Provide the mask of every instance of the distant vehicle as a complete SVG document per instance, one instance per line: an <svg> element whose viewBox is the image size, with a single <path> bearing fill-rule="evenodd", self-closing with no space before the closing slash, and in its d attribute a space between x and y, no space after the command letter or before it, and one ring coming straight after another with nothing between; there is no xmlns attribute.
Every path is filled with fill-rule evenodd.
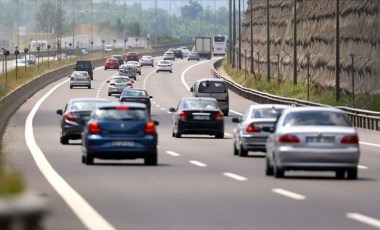
<svg viewBox="0 0 380 230"><path fill-rule="evenodd" d="M123 65L124 64L124 60L122 55L112 55L111 58L114 58L118 60L119 64L119 65Z"/></svg>
<svg viewBox="0 0 380 230"><path fill-rule="evenodd" d="M189 62L191 60L195 60L199 61L200 59L199 54L197 52L193 51L192 51L190 52L189 53L187 57Z"/></svg>
<svg viewBox="0 0 380 230"><path fill-rule="evenodd" d="M182 50L183 56L183 57L187 57L190 51L189 50L187 47L181 47L180 49Z"/></svg>
<svg viewBox="0 0 380 230"><path fill-rule="evenodd" d="M213 37L213 41L212 46L213 54L214 56L221 55L225 55L227 51L227 36L221 35L217 35Z"/></svg>
<svg viewBox="0 0 380 230"><path fill-rule="evenodd" d="M87 48L82 48L81 51L82 55L87 55L89 53Z"/></svg>
<svg viewBox="0 0 380 230"><path fill-rule="evenodd" d="M82 136L82 163L89 165L94 164L94 158L103 159L132 159L143 158L145 165L157 165L158 161L158 154L157 150L158 140L158 136L156 127L160 122L152 120L148 112L146 105L141 103L124 102L122 103L114 103L100 106L92 112L90 119L84 128Z"/></svg>
<svg viewBox="0 0 380 230"><path fill-rule="evenodd" d="M172 73L172 63L170 61L164 60L160 60L157 64L156 69L156 73L160 72L161 71L170 71L168 72Z"/></svg>
<svg viewBox="0 0 380 230"><path fill-rule="evenodd" d="M146 104L149 113L150 115L151 109L151 103L150 99L153 98L153 97L149 95L147 91L144 89L129 88L125 88L122 92L119 99L120 102L137 102Z"/></svg>
<svg viewBox="0 0 380 230"><path fill-rule="evenodd" d="M174 55L176 58L181 58L182 60L184 56L182 50L183 49L177 48L179 49L175 49L172 51Z"/></svg>
<svg viewBox="0 0 380 230"><path fill-rule="evenodd" d="M205 58L209 60L211 59L212 53L212 38L210 37L195 37L195 51L198 52L198 53L201 58Z"/></svg>
<svg viewBox="0 0 380 230"><path fill-rule="evenodd" d="M60 127L60 144L69 144L69 140L81 139L81 135L84 126L88 120L90 115L91 111L96 108L97 104L110 102L109 100L101 98L83 97L79 98L73 98L69 100L65 106L64 110L60 109L55 112L61 116Z"/></svg>
<svg viewBox="0 0 380 230"><path fill-rule="evenodd" d="M181 99L176 108L172 107L168 110L173 114L172 119L172 136L178 138L179 138L184 134L214 135L217 138L224 138L224 117L219 107L218 103L215 98L195 97L186 97Z"/></svg>
<svg viewBox="0 0 380 230"><path fill-rule="evenodd" d="M94 68L91 61L87 60L78 60L76 63L75 67L74 68L75 71L87 71L92 81L93 79L93 72Z"/></svg>
<svg viewBox="0 0 380 230"><path fill-rule="evenodd" d="M106 59L106 60L104 64L104 70L111 69L119 69L120 65L118 60L114 58L110 58Z"/></svg>
<svg viewBox="0 0 380 230"><path fill-rule="evenodd" d="M91 89L91 78L88 73L87 71L74 71L70 76L70 89L72 89L74 87L86 87L89 89Z"/></svg>
<svg viewBox="0 0 380 230"><path fill-rule="evenodd" d="M13 68L16 68L16 65L18 69L19 68L24 67L22 68L29 66L29 63L24 61L26 60L24 59L17 59L17 63L16 60L14 61Z"/></svg>
<svg viewBox="0 0 380 230"><path fill-rule="evenodd" d="M171 51L167 51L164 53L163 60L173 60L174 61L175 60L175 56L173 52Z"/></svg>
<svg viewBox="0 0 380 230"><path fill-rule="evenodd" d="M154 67L154 58L151 56L142 56L141 60L140 61L140 66L142 67L147 65L150 66Z"/></svg>
<svg viewBox="0 0 380 230"><path fill-rule="evenodd" d="M107 52L113 52L113 45L106 45L104 51Z"/></svg>
<svg viewBox="0 0 380 230"><path fill-rule="evenodd" d="M120 66L119 71L119 75L122 76L126 76L130 78L131 79L132 79L136 80L137 70L136 71L136 66L131 64L122 64L124 65Z"/></svg>
<svg viewBox="0 0 380 230"><path fill-rule="evenodd" d="M20 59L22 59L27 60L25 61L29 64L34 64L36 63L36 59L35 55L31 54L26 54L26 55L21 57Z"/></svg>
<svg viewBox="0 0 380 230"><path fill-rule="evenodd" d="M284 177L286 171L296 170L329 171L334 171L337 179L343 179L346 175L348 179L357 179L360 153L359 139L357 130L351 123L344 111L335 108L306 106L308 107L297 107L286 109L278 119L275 124L271 135L268 137L266 145L266 175L273 175L277 178Z"/></svg>
<svg viewBox="0 0 380 230"><path fill-rule="evenodd" d="M110 96L113 94L121 94L125 87L126 88L133 88L133 81L130 81L129 77L123 76L113 76L111 79L106 81L109 85L108 92L108 96Z"/></svg>
<svg viewBox="0 0 380 230"><path fill-rule="evenodd" d="M233 138L234 140L233 145L234 155L238 155L242 157L248 156L248 151L260 151L265 152L267 139L270 134L273 127L274 123L283 110L291 107L287 105L275 104L255 104L249 106L246 110L241 118L232 118L232 122L237 123L237 124L233 132Z"/></svg>
<svg viewBox="0 0 380 230"><path fill-rule="evenodd" d="M219 106L223 112L224 116L228 116L229 112L229 97L227 85L223 79L215 78L203 78L205 79L200 79L195 82L190 88L190 92L192 92L193 96L196 97L210 97L215 98L218 102Z"/></svg>
<svg viewBox="0 0 380 230"><path fill-rule="evenodd" d="M125 59L125 62L132 61L139 61L139 55L135 52L128 52Z"/></svg>
<svg viewBox="0 0 380 230"><path fill-rule="evenodd" d="M136 70L139 75L141 75L141 69L140 62L138 61L129 61L125 64L134 65L136 68Z"/></svg>

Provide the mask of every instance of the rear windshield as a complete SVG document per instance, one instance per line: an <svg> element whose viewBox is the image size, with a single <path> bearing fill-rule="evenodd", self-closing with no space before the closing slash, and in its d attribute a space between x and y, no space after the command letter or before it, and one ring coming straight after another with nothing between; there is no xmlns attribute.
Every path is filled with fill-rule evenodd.
<svg viewBox="0 0 380 230"><path fill-rule="evenodd" d="M122 96L147 96L147 93L145 91L139 90L124 90L122 94Z"/></svg>
<svg viewBox="0 0 380 230"><path fill-rule="evenodd" d="M145 109L135 108L128 109L124 110L119 110L115 108L108 108L104 109L98 109L95 114L96 118L102 120L146 120L147 118L147 114Z"/></svg>
<svg viewBox="0 0 380 230"><path fill-rule="evenodd" d="M253 111L251 117L252 118L275 118L281 113L283 109L266 108L264 109L258 109Z"/></svg>
<svg viewBox="0 0 380 230"><path fill-rule="evenodd" d="M73 102L71 110L80 110L89 111L94 110L97 106L97 104L104 103L106 102L102 101L78 101L78 102Z"/></svg>
<svg viewBox="0 0 380 230"><path fill-rule="evenodd" d="M83 69L87 69L91 68L91 63L89 62L79 62L76 64L76 68Z"/></svg>
<svg viewBox="0 0 380 230"><path fill-rule="evenodd" d="M224 93L226 92L226 88L224 83L223 82L211 81L204 81L200 83L198 91L200 92L198 93Z"/></svg>
<svg viewBox="0 0 380 230"><path fill-rule="evenodd" d="M184 101L183 106L184 109L218 109L219 107L217 102L215 101L207 100L203 101L197 100L186 100L188 101Z"/></svg>
<svg viewBox="0 0 380 230"><path fill-rule="evenodd" d="M122 77L124 78L113 78L112 81L116 83L124 83L129 81L129 79L127 78Z"/></svg>
<svg viewBox="0 0 380 230"><path fill-rule="evenodd" d="M339 112L323 111L308 111L306 112L294 112L287 115L284 121L283 125L286 126L311 126L315 125L318 126L341 126L350 127L351 125L350 121L348 119L345 114Z"/></svg>

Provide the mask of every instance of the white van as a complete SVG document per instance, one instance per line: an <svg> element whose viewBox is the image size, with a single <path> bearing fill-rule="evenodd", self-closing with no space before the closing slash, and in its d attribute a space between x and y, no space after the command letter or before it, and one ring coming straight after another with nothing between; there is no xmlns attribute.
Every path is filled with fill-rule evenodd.
<svg viewBox="0 0 380 230"><path fill-rule="evenodd" d="M221 110L222 110L224 116L228 116L229 110L229 98L227 85L223 79L215 78L204 78L206 79L201 79L196 81L190 88L190 92L192 92L193 96L196 97L211 97L216 99L217 100Z"/></svg>

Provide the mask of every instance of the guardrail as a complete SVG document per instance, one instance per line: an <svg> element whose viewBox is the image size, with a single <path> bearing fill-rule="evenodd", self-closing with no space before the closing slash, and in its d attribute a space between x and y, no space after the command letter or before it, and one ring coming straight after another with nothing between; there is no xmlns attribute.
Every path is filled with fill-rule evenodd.
<svg viewBox="0 0 380 230"><path fill-rule="evenodd" d="M327 105L301 100L296 99L277 96L243 87L240 85L222 76L217 70L221 65L223 59L219 59L219 60L213 63L212 73L214 77L221 78L225 80L227 84L229 89L239 95L249 100L254 101L260 104L271 104L271 103L292 105L301 106L317 106L332 107ZM354 126L371 130L380 131L380 112L365 110L356 109L347 107L337 106L337 108L344 110L353 124Z"/></svg>

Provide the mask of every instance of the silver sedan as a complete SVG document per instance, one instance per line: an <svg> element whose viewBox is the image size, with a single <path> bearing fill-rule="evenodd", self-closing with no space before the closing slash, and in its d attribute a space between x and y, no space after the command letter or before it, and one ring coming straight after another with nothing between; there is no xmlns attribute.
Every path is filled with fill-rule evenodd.
<svg viewBox="0 0 380 230"><path fill-rule="evenodd" d="M284 177L285 170L293 170L334 171L337 178L342 179L347 175L347 179L356 179L358 174L358 167L360 152L358 134L356 128L352 126L345 113L339 109L322 107L304 107L300 108L293 108L285 110L277 121L272 134L268 138L266 146L266 175L273 175L277 178Z"/></svg>
<svg viewBox="0 0 380 230"><path fill-rule="evenodd" d="M70 89L72 89L74 87L86 87L89 89L91 89L91 78L88 73L87 71L75 71L69 76L70 78Z"/></svg>
<svg viewBox="0 0 380 230"><path fill-rule="evenodd" d="M290 106L278 104L256 104L254 105L250 105L244 114L242 118L233 118L231 122L237 123L236 127L233 134L234 138L233 147L234 151L234 155L238 155L241 157L247 156L249 151L266 151L266 145L267 139L270 134L270 131L278 115L285 109L290 107Z"/></svg>

